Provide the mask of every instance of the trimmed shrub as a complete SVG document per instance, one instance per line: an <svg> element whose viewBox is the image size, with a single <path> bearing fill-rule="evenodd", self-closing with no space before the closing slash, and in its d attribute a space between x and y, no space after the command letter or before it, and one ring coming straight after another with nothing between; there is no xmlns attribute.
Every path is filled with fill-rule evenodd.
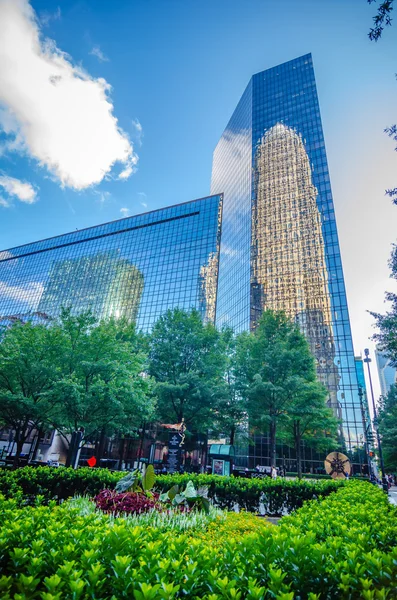
<svg viewBox="0 0 397 600"><path fill-rule="evenodd" d="M0 469L0 492L7 497L13 497L23 495L26 500L32 499L39 495L48 500L54 499L63 500L76 495L83 495L96 496L103 488L114 488L118 480L125 476L125 473L117 472L112 472L106 469L98 469L82 468L75 470L71 468L31 467L26 467L12 471Z"/></svg>
<svg viewBox="0 0 397 600"><path fill-rule="evenodd" d="M344 485L344 481L322 480L286 480L279 478L275 480L269 479L248 479L236 477L224 477L213 475L176 474L178 475L163 475L156 478L155 488L159 492L167 491L175 484L185 486L190 479L196 487L208 486L208 498L218 507L231 510L237 505L242 509L252 512L258 512L261 505L266 513L280 515L300 508L305 500L322 498ZM39 468L27 467L13 471L0 470L0 492L7 497L18 497L26 503L34 503L36 495L43 496L46 502L52 499L59 501L78 495L96 496L105 488L113 489L118 481L126 475L122 472L112 472L105 469L81 468L77 470L61 468L37 467Z"/></svg>
<svg viewBox="0 0 397 600"><path fill-rule="evenodd" d="M282 519L279 526L266 526L251 533L235 529L235 520L246 517L229 515L220 523L219 532L226 528L217 544L214 540L213 520L207 527L207 539L202 531L181 533L136 525L136 518L116 519L101 513L93 513L83 516L68 504L18 508L14 499L0 501L0 597L4 600L29 599L54 600L96 600L129 598L139 600L182 598L212 600L230 599L243 600L275 599L280 600L361 599L368 600L397 597L397 508L390 505L385 493L367 483L349 482L335 493L321 500L307 503L293 515Z"/></svg>

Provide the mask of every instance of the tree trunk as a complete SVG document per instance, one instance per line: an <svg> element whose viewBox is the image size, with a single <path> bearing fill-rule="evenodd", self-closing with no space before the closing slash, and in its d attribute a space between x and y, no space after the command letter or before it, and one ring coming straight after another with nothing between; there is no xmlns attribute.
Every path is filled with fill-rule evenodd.
<svg viewBox="0 0 397 600"><path fill-rule="evenodd" d="M103 458L105 448L106 440L105 430L106 429L102 428L99 439L99 442L96 451L96 457L99 465L100 460Z"/></svg>
<svg viewBox="0 0 397 600"><path fill-rule="evenodd" d="M297 463L297 470L298 478L301 479L302 477L302 471L301 448L301 438L300 425L299 421L295 421L294 424L294 433L295 447Z"/></svg>
<svg viewBox="0 0 397 600"><path fill-rule="evenodd" d="M234 444L236 429L235 425L233 424L232 428L231 426L230 437L230 445L234 445Z"/></svg>
<svg viewBox="0 0 397 600"><path fill-rule="evenodd" d="M76 432L74 431L71 436L69 443L66 461L65 466L68 467L72 466L73 457L74 449L75 451L76 437Z"/></svg>
<svg viewBox="0 0 397 600"><path fill-rule="evenodd" d="M140 443L137 458L138 458L138 462L143 456L143 449L144 445L145 431L146 424L145 421L142 425L142 430L140 438Z"/></svg>
<svg viewBox="0 0 397 600"><path fill-rule="evenodd" d="M43 428L39 428L37 432L37 436L35 438L34 442L34 446L31 458L31 460L36 460L39 450L40 444L40 440L44 433L42 429Z"/></svg>
<svg viewBox="0 0 397 600"><path fill-rule="evenodd" d="M276 466L276 430L277 426L275 421L273 419L270 423L269 435L270 439L270 460L271 466L277 467Z"/></svg>
<svg viewBox="0 0 397 600"><path fill-rule="evenodd" d="M19 435L18 436L16 442L16 452L13 463L13 468L16 469L19 467L19 463L20 455L22 451L24 443L24 437Z"/></svg>
<svg viewBox="0 0 397 600"><path fill-rule="evenodd" d="M119 452L120 468L121 470L121 464L123 463L125 454L126 446L126 440L125 436L120 436L119 445Z"/></svg>
<svg viewBox="0 0 397 600"><path fill-rule="evenodd" d="M78 464L78 459L80 452L81 445L83 438L84 433L80 430L78 431L74 431L72 434L69 445L68 453L66 461L66 467L70 467L77 468Z"/></svg>

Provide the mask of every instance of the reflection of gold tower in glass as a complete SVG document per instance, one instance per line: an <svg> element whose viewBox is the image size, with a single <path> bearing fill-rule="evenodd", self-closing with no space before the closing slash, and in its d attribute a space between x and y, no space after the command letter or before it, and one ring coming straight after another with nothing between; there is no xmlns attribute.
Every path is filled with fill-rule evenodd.
<svg viewBox="0 0 397 600"><path fill-rule="evenodd" d="M317 190L313 184L310 163L301 136L290 128L278 123L266 132L258 146L255 160L253 222L251 301L252 308L251 317L253 327L263 308L284 311L298 322L309 342L312 352L316 359L319 378L330 391L329 402L338 416L337 392L339 377L335 363L335 352L332 331L331 308L320 213L316 204Z"/></svg>
<svg viewBox="0 0 397 600"><path fill-rule="evenodd" d="M105 299L103 312L106 317L113 316L117 318L125 318L130 321L135 322L137 318L144 285L144 278L142 272L134 265L125 259L119 259L115 261L114 270L114 278Z"/></svg>
<svg viewBox="0 0 397 600"><path fill-rule="evenodd" d="M199 309L202 315L203 321L206 323L210 322L215 323L218 280L219 264L219 257L221 232L223 199L223 195L218 205L217 226L217 231L216 250L208 255L207 262L200 267L198 282L198 297Z"/></svg>
<svg viewBox="0 0 397 600"><path fill-rule="evenodd" d="M143 273L126 259L120 257L118 251L111 250L76 258L67 258L53 262L38 308L38 311L54 316L58 315L62 306L66 307L71 306L76 313L90 308L98 319L113 317L119 318L124 317L131 321L136 321L144 285Z"/></svg>
<svg viewBox="0 0 397 600"><path fill-rule="evenodd" d="M218 252L214 252L209 255L208 262L200 268L200 273L199 277L200 281L199 304L204 316L204 322L215 322L218 270Z"/></svg>

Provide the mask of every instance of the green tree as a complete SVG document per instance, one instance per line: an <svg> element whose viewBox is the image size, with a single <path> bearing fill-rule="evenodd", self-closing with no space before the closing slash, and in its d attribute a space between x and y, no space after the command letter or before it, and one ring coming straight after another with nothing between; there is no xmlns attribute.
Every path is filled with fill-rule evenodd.
<svg viewBox="0 0 397 600"><path fill-rule="evenodd" d="M392 385L387 396L382 398L381 401L378 413L379 432L381 437L383 456L386 470L397 471L397 385Z"/></svg>
<svg viewBox="0 0 397 600"><path fill-rule="evenodd" d="M235 443L240 426L247 422L247 404L246 397L241 394L241 383L239 378L241 373L237 363L238 359L237 350L237 337L229 327L222 330L222 334L225 345L225 353L226 359L224 377L224 384L219 395L218 404L214 426L219 432L228 435L231 446Z"/></svg>
<svg viewBox="0 0 397 600"><path fill-rule="evenodd" d="M140 423L153 417L154 403L151 393L151 379L145 376L147 356L143 350L144 342L136 332L134 325L124 320L109 319L98 323L92 313L88 312L75 316L68 310L63 310L58 324L53 326L62 342L58 350L58 360L61 367L61 375L53 386L52 397L58 408L52 419L52 424L67 441L75 430L84 429L84 442L97 441L97 459L102 456L105 437L117 432L129 432L138 428Z"/></svg>
<svg viewBox="0 0 397 600"><path fill-rule="evenodd" d="M382 350L391 360L393 365L397 367L397 294L389 292L387 292L385 296L387 301L391 303L389 310L383 315L379 313L370 312L376 321L377 333L373 335L373 339L377 342ZM391 270L391 278L397 280L397 245L394 243L392 254L389 263Z"/></svg>
<svg viewBox="0 0 397 600"><path fill-rule="evenodd" d="M206 431L215 418L220 396L224 396L224 375L226 364L225 341L223 335L211 323L203 324L200 314L197 310L185 311L177 308L168 311L156 322L150 339L149 373L155 380L154 391L158 401L158 416L161 421L169 423L180 422L184 419L188 428L199 432Z"/></svg>
<svg viewBox="0 0 397 600"><path fill-rule="evenodd" d="M241 395L247 398L248 410L251 424L256 423L254 427L269 431L271 463L275 465L276 453L276 436L278 428L287 422L289 411L301 396L308 392L307 384L316 382L316 375L314 361L307 340L296 325L284 313L265 310L253 334L243 333L238 337L237 364L237 372Z"/></svg>
<svg viewBox="0 0 397 600"><path fill-rule="evenodd" d="M60 342L59 332L44 325L17 322L3 332L0 348L0 413L3 426L14 430L14 440L16 444L14 466L18 465L23 446L33 430L43 430L54 415L56 401L50 396L54 384L60 376L58 357Z"/></svg>
<svg viewBox="0 0 397 600"><path fill-rule="evenodd" d="M317 451L326 451L337 443L338 420L334 417L332 410L327 406L326 401L328 395L327 391L321 383L316 380L302 382L299 393L294 396L293 400L288 408L288 412L284 424L285 440L293 445L296 453L298 478L302 477L302 441L305 441Z"/></svg>
<svg viewBox="0 0 397 600"><path fill-rule="evenodd" d="M368 4L377 3L377 14L373 17L374 25L370 30L368 35L371 41L378 41L382 35L385 27L391 26L392 22L391 16L393 9L394 0L367 0Z"/></svg>
<svg viewBox="0 0 397 600"><path fill-rule="evenodd" d="M3 332L0 348L0 411L2 425L14 430L16 446L15 465L17 465L23 445L34 430L44 431L55 427L68 443L71 434L82 427L85 432L84 441L98 441L98 454L102 453L100 441L116 431L130 431L153 415L154 403L151 393L151 379L145 375L147 355L143 350L144 341L135 331L134 326L122 320L111 320L97 323L90 311L74 317L69 310L63 310L59 322L52 322L47 325L18 322Z"/></svg>
<svg viewBox="0 0 397 600"><path fill-rule="evenodd" d="M394 6L394 0L366 0L370 4L377 3L377 11L374 17L373 16L374 26L369 31L368 36L371 41L378 41L381 37L384 31L385 27L388 27L392 25L392 17L391 17ZM384 130L387 135L392 138L394 142L397 142L397 125L393 124ZM397 188L386 189L386 194L392 198L393 203L397 205ZM397 152L397 145L395 149Z"/></svg>

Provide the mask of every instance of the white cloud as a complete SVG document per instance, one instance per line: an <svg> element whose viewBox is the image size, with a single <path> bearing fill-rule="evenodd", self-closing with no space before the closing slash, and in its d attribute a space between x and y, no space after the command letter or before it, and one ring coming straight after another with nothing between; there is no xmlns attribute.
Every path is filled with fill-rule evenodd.
<svg viewBox="0 0 397 600"><path fill-rule="evenodd" d="M227 256L234 257L238 255L238 251L225 244L222 244L221 248L221 252L222 254Z"/></svg>
<svg viewBox="0 0 397 600"><path fill-rule="evenodd" d="M130 164L129 163L121 173L120 171L119 178L120 179L125 180L129 178L134 171L134 169L132 165Z"/></svg>
<svg viewBox="0 0 397 600"><path fill-rule="evenodd" d="M71 58L56 47L55 42L42 39L35 13L27 0L0 0L0 103L7 110L0 112L0 126L8 136L8 150L22 150L35 159L65 186L80 190L99 183L108 175L116 163L122 164L121 178L125 179L131 175L137 159L127 134L121 130L113 113L113 106L109 97L110 85L102 78L95 79L82 69L72 64Z"/></svg>
<svg viewBox="0 0 397 600"><path fill-rule="evenodd" d="M132 135L135 142L139 144L140 147L142 144L142 139L144 135L142 126L139 120L137 119L133 119L132 122L132 127L133 131Z"/></svg>
<svg viewBox="0 0 397 600"><path fill-rule="evenodd" d="M111 193L107 191L95 190L94 189L94 194L98 197L100 205L101 204L105 204L111 197Z"/></svg>
<svg viewBox="0 0 397 600"><path fill-rule="evenodd" d="M147 196L146 193L142 192L138 192L138 194L141 198L140 205L146 208L147 208L148 205L146 201Z"/></svg>
<svg viewBox="0 0 397 600"><path fill-rule="evenodd" d="M130 209L125 207L120 209L120 213L124 216L122 217L128 217L130 214Z"/></svg>
<svg viewBox="0 0 397 600"><path fill-rule="evenodd" d="M132 122L133 127L136 131L137 133L141 134L143 131L142 125L138 119L133 119Z"/></svg>
<svg viewBox="0 0 397 600"><path fill-rule="evenodd" d="M109 62L109 58L102 52L99 45L95 45L89 53L89 54L94 56L101 62Z"/></svg>
<svg viewBox="0 0 397 600"><path fill-rule="evenodd" d="M0 295L14 300L23 301L31 301L32 299L39 300L42 294L44 289L44 285L39 282L31 282L21 286L14 286L10 285L3 281L0 281Z"/></svg>
<svg viewBox="0 0 397 600"><path fill-rule="evenodd" d="M46 11L42 11L40 14L40 20L41 24L45 27L49 25L51 21L56 21L61 19L61 10L59 6L58 6L56 10L57 11L52 12Z"/></svg>
<svg viewBox="0 0 397 600"><path fill-rule="evenodd" d="M0 156L8 152L24 152L24 140L18 129L18 123L14 116L0 106L0 128L7 137L5 139L0 145Z"/></svg>
<svg viewBox="0 0 397 600"><path fill-rule="evenodd" d="M30 204L34 203L37 199L37 192L31 184L9 176L4 175L0 175L0 187L11 197L16 198L22 202ZM3 199L3 203L0 202L3 206L8 206L8 199Z"/></svg>

